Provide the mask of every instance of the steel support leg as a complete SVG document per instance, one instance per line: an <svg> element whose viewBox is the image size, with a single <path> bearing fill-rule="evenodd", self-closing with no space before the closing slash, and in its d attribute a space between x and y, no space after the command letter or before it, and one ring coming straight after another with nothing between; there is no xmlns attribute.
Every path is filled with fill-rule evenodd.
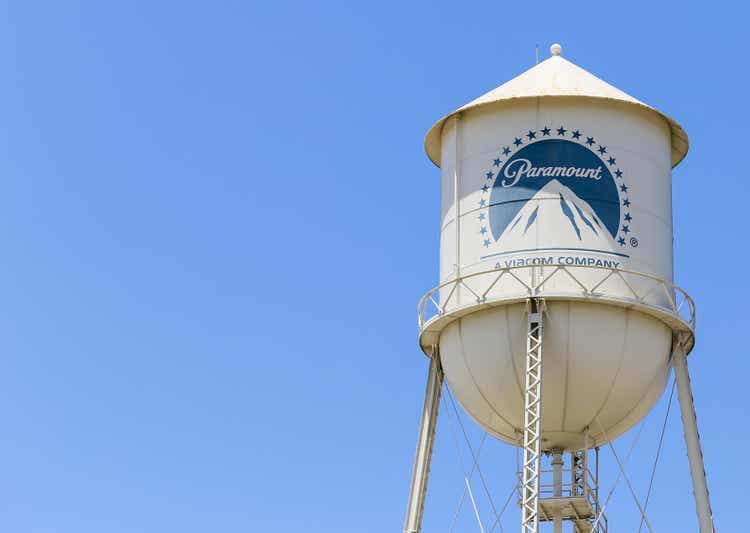
<svg viewBox="0 0 750 533"><path fill-rule="evenodd" d="M528 301L528 319L525 384L524 442L522 490L522 514L521 533L538 533L539 527L539 499L540 477L541 443L541 419L542 367L543 309L543 300L533 298Z"/></svg>
<svg viewBox="0 0 750 533"><path fill-rule="evenodd" d="M422 519L431 459L443 380L443 375L438 354L434 353L430 361L424 404L422 412L414 466L404 528L404 533L419 533L421 529Z"/></svg>
<svg viewBox="0 0 750 533"><path fill-rule="evenodd" d="M715 533L702 451L700 443L690 379L688 371L684 341L682 338L675 338L672 359L678 391L684 435L692 478L694 495L699 524L699 533Z"/></svg>

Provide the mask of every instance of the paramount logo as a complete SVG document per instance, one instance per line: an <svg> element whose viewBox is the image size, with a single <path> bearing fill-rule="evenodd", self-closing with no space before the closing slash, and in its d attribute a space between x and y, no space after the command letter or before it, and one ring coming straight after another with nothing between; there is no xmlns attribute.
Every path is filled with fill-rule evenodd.
<svg viewBox="0 0 750 533"><path fill-rule="evenodd" d="M570 177L585 178L597 180L601 180L602 167L590 168L571 166L535 166L527 159L520 158L512 161L506 165L503 174L504 178L501 183L502 187L506 188L515 186L522 178L541 177Z"/></svg>

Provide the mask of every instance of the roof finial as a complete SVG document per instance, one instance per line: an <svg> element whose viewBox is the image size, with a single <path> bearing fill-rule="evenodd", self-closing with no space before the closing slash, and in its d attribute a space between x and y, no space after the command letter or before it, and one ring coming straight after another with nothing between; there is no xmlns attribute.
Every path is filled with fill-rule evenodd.
<svg viewBox="0 0 750 533"><path fill-rule="evenodd" d="M553 56L560 56L562 51L562 46L559 44L555 43L550 47L550 51Z"/></svg>

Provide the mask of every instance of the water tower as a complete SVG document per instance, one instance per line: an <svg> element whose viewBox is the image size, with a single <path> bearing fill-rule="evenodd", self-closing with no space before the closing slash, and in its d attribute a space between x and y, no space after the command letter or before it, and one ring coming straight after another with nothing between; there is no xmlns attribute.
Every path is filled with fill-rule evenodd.
<svg viewBox="0 0 750 533"><path fill-rule="evenodd" d="M647 415L664 391L670 369L674 369L701 533L714 531L686 361L694 343L694 305L689 296L673 284L671 171L688 153L688 136L673 119L610 85L561 57L561 47L553 44L550 58L438 121L425 136L426 155L441 169L440 283L419 302L419 343L431 361L404 532L420 532L434 432L444 377L463 409L489 434L522 450L519 496L523 532L538 532L540 521L554 523L557 532L569 520L576 531L603 531L596 485L589 474L592 451L623 434ZM552 482L544 483L541 463L551 458Z"/></svg>

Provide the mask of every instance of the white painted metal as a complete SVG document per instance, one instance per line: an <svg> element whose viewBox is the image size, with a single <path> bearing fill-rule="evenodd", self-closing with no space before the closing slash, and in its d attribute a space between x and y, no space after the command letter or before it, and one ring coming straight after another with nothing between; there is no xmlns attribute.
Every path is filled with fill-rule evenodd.
<svg viewBox="0 0 750 533"><path fill-rule="evenodd" d="M516 434L523 426L523 406L525 313L525 300L530 295L544 298L554 319L545 330L545 399L542 418L546 449L576 450L583 447L584 435L579 428L590 427L593 445L605 442L604 434L615 439L646 414L661 394L669 371L668 357L673 329L691 333L694 319L694 306L689 296L669 282L634 272L592 267L560 266L533 283L529 272L533 267L518 267L467 274L436 287L423 298L419 307L420 339L424 346L440 342L442 364L448 381L467 412L492 435L511 444L518 445ZM459 290L464 294L463 305L455 302ZM615 293L622 287L630 287L627 294ZM592 424L595 415L603 425ZM607 357L614 349L616 360Z"/></svg>
<svg viewBox="0 0 750 533"><path fill-rule="evenodd" d="M536 294L527 290L530 286L558 298L549 302L558 318L549 328L546 387L549 401L544 405L544 448L580 449L582 429L597 415L612 439L630 428L651 409L666 384L672 331L670 325L643 307L671 316L675 307L672 281L671 167L687 150L686 138L679 126L647 106L556 55L521 76L440 121L428 135L427 152L439 161L442 172L440 275L443 285L433 297L443 312L463 315L456 321L438 320L423 332L422 345L439 345L444 372L462 406L491 434L511 443L522 426L523 392L523 341L525 316L523 300ZM541 141L542 137L572 144L598 160L602 171L621 172L623 179L614 181L628 193L616 193L629 206L618 210L618 221L622 215L628 243L619 245L607 232L595 233L596 213L585 211L592 241L576 244L583 236L572 233L558 207L563 196L573 206L590 206L562 181L552 180L527 200L521 213L541 212L532 231L491 228L486 222L499 207L489 193L500 186L486 176L501 172L492 160L507 161L503 149L520 150ZM495 275L472 276L489 270L507 274L498 284ZM601 445L602 431L590 436ZM621 305L634 301L639 311ZM503 307L485 309L489 301ZM539 268L514 269L518 264ZM490 229L491 237L480 237ZM682 146L673 151L679 138Z"/></svg>
<svg viewBox="0 0 750 533"><path fill-rule="evenodd" d="M564 464L561 450L553 450L553 458L552 462L553 470L553 493L555 497L560 498L563 496L563 482L562 478L563 474L562 470ZM553 519L554 529L554 533L562 533L563 527L562 511L561 508L555 511Z"/></svg>
<svg viewBox="0 0 750 533"><path fill-rule="evenodd" d="M455 246L455 253L454 274L455 278L459 278L461 270L461 232L460 225L461 219L460 202L455 201L459 196L459 166L454 164L453 175L453 197L455 202L456 210L455 237L454 248ZM457 160L459 156L460 143L459 136L459 131L460 114L455 114L451 119L456 135L454 146L455 152L454 156ZM457 295L457 298L461 296Z"/></svg>
<svg viewBox="0 0 750 533"><path fill-rule="evenodd" d="M418 303L418 323L421 347L428 355L446 323L475 310L481 310L502 305L523 302L531 295L540 296L553 300L598 301L604 300L607 304L630 308L638 307L640 311L652 315L668 324L671 328L688 333L688 350L692 348L692 332L695 327L695 305L692 299L684 290L670 282L650 275L624 269L592 266L561 265L556 267L543 278L532 282L529 271L538 267L528 266L511 266L466 274L438 285L426 293ZM462 290L473 297L464 304L459 304L455 296ZM620 295L612 290L612 285L628 287L628 293ZM556 278L569 282L565 287L560 283L552 289L550 281Z"/></svg>
<svg viewBox="0 0 750 533"><path fill-rule="evenodd" d="M688 138L681 126L668 116L600 79L555 53L551 57L506 83L470 102L454 112L442 118L431 127L425 139L425 149L429 157L437 166L441 166L441 152L444 145L441 141L441 132L446 121L456 113L496 104L529 100L549 101L561 97L575 97L585 101L586 105L596 106L600 102L605 105L614 106L622 104L659 115L669 125L670 131L671 157L672 165L676 166L685 156L688 150Z"/></svg>
<svg viewBox="0 0 750 533"><path fill-rule="evenodd" d="M430 359L423 409L421 417L420 426L411 484L404 528L404 533L420 533L422 520L434 440L443 380L443 375L437 354Z"/></svg>
<svg viewBox="0 0 750 533"><path fill-rule="evenodd" d="M570 519L576 531L606 532L606 519L598 500L598 449L641 421L664 391L670 366L683 365L680 399L702 533L711 517L685 360L694 343L695 309L690 297L673 284L671 171L688 153L688 137L675 121L560 57L561 46L553 45L551 58L439 120L428 133L424 145L429 157L441 170L440 285L424 296L419 305L420 346L432 359L405 531L419 532L437 408L433 386L443 375L468 414L491 435L523 449L520 494L523 532L538 532L539 520L554 520L556 532ZM540 498L541 454L555 450L553 498ZM562 496L562 451L571 451L571 489ZM589 446L596 448L597 470L593 484L586 466ZM542 305L552 318L542 326ZM672 355L673 336L680 338L679 349Z"/></svg>
<svg viewBox="0 0 750 533"><path fill-rule="evenodd" d="M701 533L715 533L702 451L700 441L689 374L686 359L685 339L679 336L675 340L672 361L674 369L686 445L693 485L693 490Z"/></svg>
<svg viewBox="0 0 750 533"><path fill-rule="evenodd" d="M525 379L523 476L522 495L522 522L521 529L522 533L537 533L539 528L539 497L541 452L542 382L542 352L544 301L533 298L527 302L526 354Z"/></svg>
<svg viewBox="0 0 750 533"><path fill-rule="evenodd" d="M542 465L551 455L550 464L552 469L546 469L542 466L540 472L539 507L539 522L551 523L555 531L560 531L566 523L570 523L573 531L577 533L589 532L607 533L606 517L600 515L601 507L598 500L598 487L595 475L588 468L587 450L578 450L570 454L571 461L569 469L565 469L562 452L558 451L542 454ZM570 482L565 482L565 476L569 476Z"/></svg>

